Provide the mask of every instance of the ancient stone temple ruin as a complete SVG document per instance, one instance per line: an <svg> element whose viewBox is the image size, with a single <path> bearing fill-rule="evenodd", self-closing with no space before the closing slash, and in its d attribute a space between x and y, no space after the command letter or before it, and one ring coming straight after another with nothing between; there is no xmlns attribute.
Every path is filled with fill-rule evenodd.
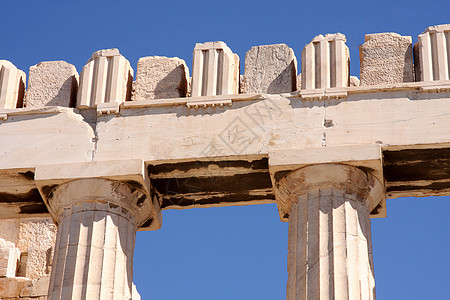
<svg viewBox="0 0 450 300"><path fill-rule="evenodd" d="M247 51L244 62L223 42L209 42L195 45L191 75L183 59L153 56L140 58L135 72L126 58L116 48L94 52L79 74L73 65L62 61L43 62L31 67L27 75L8 61L0 60L0 299L140 299L133 282L133 253L137 230L158 230L162 225L162 210L276 203L281 221L289 223L287 299L375 299L374 265L372 259L371 218L386 217L386 198L413 196L450 195L450 117L450 25L427 27L413 47L411 37L390 33L368 34L360 48L360 78L350 76L350 55L343 33L317 35L302 49L300 61L286 44L256 46Z"/></svg>

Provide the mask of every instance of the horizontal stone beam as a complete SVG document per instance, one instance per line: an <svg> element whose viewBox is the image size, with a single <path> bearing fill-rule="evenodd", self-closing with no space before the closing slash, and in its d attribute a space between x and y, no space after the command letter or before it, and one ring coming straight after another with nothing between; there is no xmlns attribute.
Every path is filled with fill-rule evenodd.
<svg viewBox="0 0 450 300"><path fill-rule="evenodd" d="M271 153L305 154L307 150L312 152L307 164L324 163L314 158L325 149L337 149L341 156L357 145L380 147L383 153L378 169L365 164L355 164L371 173L382 172L386 182L386 197L391 198L402 196L450 195L450 120L446 113L450 108L450 81L435 82L402 83L383 86L348 87L340 91L347 97L309 100L298 93L278 95L256 94L210 96L193 98L189 102L184 98L158 99L126 102L120 105L118 114L97 116L95 108L80 110L65 108L20 109L4 111L7 120L1 122L2 149L0 153L0 198L9 200L0 204L4 208L8 208L9 217L33 213L48 214L37 190L35 179L36 167L43 165L54 165L55 170L64 169L66 164L105 163L136 160L145 161L147 175L160 200L162 209L274 203L273 186L277 180L271 172L276 165L271 163ZM349 160L338 156L332 163L345 163ZM72 174L84 174L82 168ZM332 95L330 90L325 90L323 95Z"/></svg>

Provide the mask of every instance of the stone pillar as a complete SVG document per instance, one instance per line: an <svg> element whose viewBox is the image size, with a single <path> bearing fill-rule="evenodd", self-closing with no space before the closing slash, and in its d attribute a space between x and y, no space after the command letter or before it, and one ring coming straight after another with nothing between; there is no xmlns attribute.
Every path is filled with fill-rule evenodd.
<svg viewBox="0 0 450 300"><path fill-rule="evenodd" d="M321 89L339 87L349 87L349 66L350 60L348 47L345 45L346 39L345 35L336 32L336 34L317 35L310 43L305 46L302 52L302 66L301 71L302 77L302 81L301 85L302 89Z"/></svg>
<svg viewBox="0 0 450 300"><path fill-rule="evenodd" d="M375 299L375 290L372 251L370 221L369 214L372 208L380 202L383 196L383 189L381 184L375 177L355 167L345 165L329 164L324 164L305 167L291 172L281 179L277 185L277 199L280 211L284 218L289 217L288 271L287 300L318 299L322 300L327 299Z"/></svg>
<svg viewBox="0 0 450 300"><path fill-rule="evenodd" d="M414 45L415 67L416 81L432 81L449 80L449 68L450 60L449 56L450 40L450 24L443 25L440 25L428 27L423 33L418 36L418 42Z"/></svg>
<svg viewBox="0 0 450 300"><path fill-rule="evenodd" d="M0 60L0 109L12 109L19 108L23 107L23 101L25 90L25 85L26 77L25 73L21 70L17 69L11 62L4 60Z"/></svg>
<svg viewBox="0 0 450 300"><path fill-rule="evenodd" d="M131 100L131 92L133 77L133 71L128 60L120 54L118 49L108 49L94 52L84 67L80 75L80 82L77 97L77 108L83 108L96 107L105 103L114 103L118 105L128 100Z"/></svg>
<svg viewBox="0 0 450 300"><path fill-rule="evenodd" d="M150 210L147 206L146 196L140 189L122 182L104 179L80 179L64 183L49 191L48 205L58 224L58 231L49 290L49 299L132 299L132 291L133 258L136 230L145 220L145 213Z"/></svg>
<svg viewBox="0 0 450 300"><path fill-rule="evenodd" d="M239 58L237 54L232 53L231 49L223 42L217 41L219 42L209 42L202 44L196 44L193 55L192 88L192 92L191 93L193 97L200 96L209 96L220 95L237 94L239 91Z"/></svg>

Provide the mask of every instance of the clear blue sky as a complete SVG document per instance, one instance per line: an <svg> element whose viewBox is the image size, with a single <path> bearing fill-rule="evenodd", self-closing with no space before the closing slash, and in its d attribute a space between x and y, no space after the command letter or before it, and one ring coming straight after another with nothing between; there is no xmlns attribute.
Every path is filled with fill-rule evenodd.
<svg viewBox="0 0 450 300"><path fill-rule="evenodd" d="M363 43L365 33L396 32L403 35L411 35L415 44L418 36L427 26L450 23L450 0L410 1L269 1L265 0L253 1L194 1L2 1L0 3L0 59L6 59L27 72L30 66L47 60L64 60L75 65L79 73L93 51L115 47L130 61L134 69L140 57L155 55L183 58L191 67L192 51L196 42L223 40L241 57L242 71L245 52L255 45L285 43L295 50L299 61L302 48L317 34L341 32L346 35L351 55L351 75L359 75L359 59L358 46ZM287 224L280 222L275 204L245 207L198 209L179 211L164 211L163 226L158 232L138 232L135 254L134 280L143 299L285 299L287 252ZM378 299L449 299L450 269L450 197L434 198L413 198L388 200L388 218L373 220L372 227L376 282Z"/></svg>

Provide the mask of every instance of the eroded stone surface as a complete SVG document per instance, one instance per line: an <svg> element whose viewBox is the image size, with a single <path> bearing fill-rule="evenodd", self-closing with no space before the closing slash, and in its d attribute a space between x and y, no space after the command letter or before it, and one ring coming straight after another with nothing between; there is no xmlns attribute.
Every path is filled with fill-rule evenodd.
<svg viewBox="0 0 450 300"><path fill-rule="evenodd" d="M186 97L188 90L189 70L184 60L177 58L171 58L155 56L145 57L139 59L137 67L134 96L134 100L138 101L143 100L163 98L169 98Z"/></svg>
<svg viewBox="0 0 450 300"><path fill-rule="evenodd" d="M12 109L19 108L23 106L23 101L25 90L26 75L23 71L18 69L10 62L6 60L0 60L0 109Z"/></svg>
<svg viewBox="0 0 450 300"><path fill-rule="evenodd" d="M375 85L392 83L409 82L413 82L413 67L412 44L412 40L411 36L402 36L396 33L380 33L376 34L369 34L365 36L365 43L359 46L361 64L360 75L361 85Z"/></svg>
<svg viewBox="0 0 450 300"><path fill-rule="evenodd" d="M76 102L76 97L78 86L78 73L76 69L73 65L63 61L48 61L46 62L42 62L34 66L30 67L29 74L28 88L26 92L26 96L25 107L57 106L74 107Z"/></svg>
<svg viewBox="0 0 450 300"><path fill-rule="evenodd" d="M10 297L14 299L18 299L21 292L24 288L29 286L33 283L30 279L21 277L9 278L11 277L3 277L5 278L0 278L0 295L1 299L8 299L8 297Z"/></svg>
<svg viewBox="0 0 450 300"><path fill-rule="evenodd" d="M44 276L32 281L31 283L32 284L25 287L21 290L20 295L21 298L28 297L40 297L47 296L48 294L48 289L50 280L50 276L48 275Z"/></svg>
<svg viewBox="0 0 450 300"><path fill-rule="evenodd" d="M254 46L246 53L245 63L244 88L245 93L267 93L274 94L292 92L297 89L297 61L293 50L285 44L276 44L272 45Z"/></svg>

